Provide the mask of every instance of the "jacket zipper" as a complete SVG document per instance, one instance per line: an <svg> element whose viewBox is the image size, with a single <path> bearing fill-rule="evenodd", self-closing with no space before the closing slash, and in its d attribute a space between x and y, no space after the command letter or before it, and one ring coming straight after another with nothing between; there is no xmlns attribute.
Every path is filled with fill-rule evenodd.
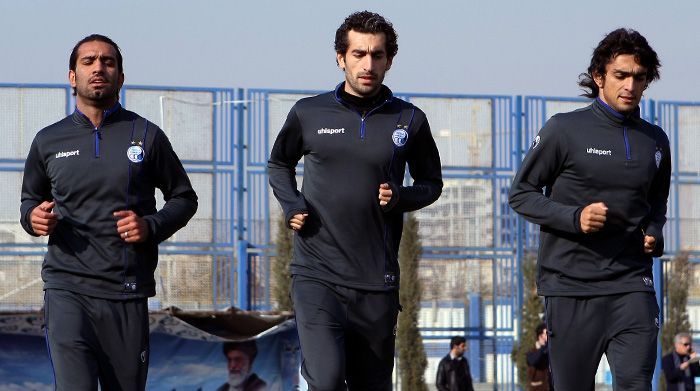
<svg viewBox="0 0 700 391"><path fill-rule="evenodd" d="M101 133L98 127L94 127L94 136L95 154L95 158L99 158L100 156L100 145Z"/></svg>
<svg viewBox="0 0 700 391"><path fill-rule="evenodd" d="M110 110L104 110L102 119L99 125L95 127L93 131L94 133L94 140L95 158L100 158L100 147L101 133L100 129L102 126L107 116L111 114Z"/></svg>
<svg viewBox="0 0 700 391"><path fill-rule="evenodd" d="M380 108L388 102L388 100L386 100L379 105L367 112L361 112L363 113L358 112L359 115L360 113L361 120L360 135L360 139L364 139L365 137L365 121L368 116Z"/></svg>
<svg viewBox="0 0 700 391"><path fill-rule="evenodd" d="M626 160L631 160L631 153L630 146L629 142L628 135L627 127L623 127L623 135L624 139L626 156Z"/></svg>

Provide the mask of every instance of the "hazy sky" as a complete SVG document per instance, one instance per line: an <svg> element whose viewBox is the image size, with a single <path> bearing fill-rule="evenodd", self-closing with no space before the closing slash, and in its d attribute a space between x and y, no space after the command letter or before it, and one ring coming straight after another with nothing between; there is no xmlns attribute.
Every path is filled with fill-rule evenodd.
<svg viewBox="0 0 700 391"><path fill-rule="evenodd" d="M638 29L657 51L662 62L661 79L646 92L648 97L664 100L700 101L700 1L598 1L500 1L496 0L470 1L411 0L395 1L281 1L259 0L237 1L168 1L164 0L96 1L0 0L0 83L66 83L68 57L74 43L89 33L100 32L112 38L123 48L126 84L207 87L243 87L327 90L341 80L342 74L336 67L333 46L334 31L350 12L368 9L384 14L394 25L399 35L399 52L385 81L394 91L445 93L578 96L577 76L586 69L593 49L605 33L622 26Z"/></svg>

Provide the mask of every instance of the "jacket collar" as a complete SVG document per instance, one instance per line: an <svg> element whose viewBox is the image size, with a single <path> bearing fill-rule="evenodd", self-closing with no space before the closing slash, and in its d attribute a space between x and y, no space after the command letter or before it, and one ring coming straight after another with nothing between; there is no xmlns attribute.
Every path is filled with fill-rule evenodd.
<svg viewBox="0 0 700 391"><path fill-rule="evenodd" d="M385 103L389 103L393 101L394 96L392 91L386 86L382 84L379 94L384 96L386 98L380 102L376 105L379 106ZM342 98L342 92L345 85L345 80L336 86L334 90L334 94L336 101L342 104L347 105L353 105Z"/></svg>
<svg viewBox="0 0 700 391"><path fill-rule="evenodd" d="M103 111L103 119L100 127L103 125L114 121L117 117L116 113L118 113L122 108L121 104L117 101L112 107ZM87 116L79 110L77 105L72 115L74 120L75 121L80 124L87 125L91 127L95 127L93 125Z"/></svg>
<svg viewBox="0 0 700 391"><path fill-rule="evenodd" d="M609 120L617 124L621 124L626 121L630 120L634 121L640 119L640 109L638 105L634 111L626 115L617 111L607 104L601 100L598 96L594 101L592 105L595 112L603 116Z"/></svg>

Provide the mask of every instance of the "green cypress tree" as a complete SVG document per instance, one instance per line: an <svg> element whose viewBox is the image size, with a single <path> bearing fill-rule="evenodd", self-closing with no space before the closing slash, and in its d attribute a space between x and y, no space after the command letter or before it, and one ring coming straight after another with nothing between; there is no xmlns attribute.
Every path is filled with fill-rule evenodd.
<svg viewBox="0 0 700 391"><path fill-rule="evenodd" d="M662 354L668 353L674 346L673 339L676 334L682 332L690 332L691 328L687 311L688 294L690 282L690 272L689 257L687 253L681 253L674 257L664 268L666 286L665 289L665 311L664 322L661 335ZM665 381L662 375L659 384L661 390L665 390Z"/></svg>
<svg viewBox="0 0 700 391"><path fill-rule="evenodd" d="M419 262L423 252L418 230L418 222L413 213L409 213L404 223L402 238L399 251L399 258L401 273L401 282L399 296L403 309L398 318L397 341L399 356L398 367L402 390L413 391L420 391L427 390L424 375L427 365L427 360L418 326L418 318L420 310L422 289L418 274Z"/></svg>
<svg viewBox="0 0 700 391"><path fill-rule="evenodd" d="M536 256L532 253L526 253L522 260L521 271L523 278L523 305L521 311L521 320L520 325L521 331L519 341L514 346L511 355L511 359L517 365L519 385L525 390L527 367L526 355L529 350L533 349L536 341L535 334L535 329L542 321L542 315L544 312L544 306L542 298L537 295L536 281L537 273Z"/></svg>
<svg viewBox="0 0 700 391"><path fill-rule="evenodd" d="M276 255L272 261L271 270L273 282L272 287L272 295L273 299L276 303L276 309L280 311L292 311L292 304L290 296L291 281L290 266L293 254L293 231L287 227L287 223L285 219L284 213L281 213L278 222L278 228L275 242L276 248Z"/></svg>

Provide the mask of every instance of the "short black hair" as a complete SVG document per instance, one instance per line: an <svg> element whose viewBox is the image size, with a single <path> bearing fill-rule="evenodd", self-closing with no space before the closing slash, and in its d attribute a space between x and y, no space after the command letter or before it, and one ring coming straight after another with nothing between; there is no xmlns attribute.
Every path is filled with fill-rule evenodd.
<svg viewBox="0 0 700 391"><path fill-rule="evenodd" d="M69 60L69 70L75 71L76 70L78 51L80 46L85 43L94 41L98 41L106 43L110 45L115 49L118 69L119 74L123 73L123 60L122 55L118 46L115 42L108 37L100 34L91 34L77 42L72 51Z"/></svg>
<svg viewBox="0 0 700 391"><path fill-rule="evenodd" d="M535 329L535 340L537 340L544 330L547 328L545 323L540 323Z"/></svg>
<svg viewBox="0 0 700 391"><path fill-rule="evenodd" d="M455 336L451 338L450 343L450 349L454 348L454 347L466 342L466 340L464 337L460 336Z"/></svg>
<svg viewBox="0 0 700 391"><path fill-rule="evenodd" d="M337 30L336 32L334 45L336 53L344 55L348 49L348 34L350 30L362 33L371 33L373 34L384 33L386 38L386 48L387 56L390 60L398 53L397 34L392 24L379 14L368 11L362 11L356 12L348 16Z"/></svg>
<svg viewBox="0 0 700 391"><path fill-rule="evenodd" d="M646 79L648 84L660 78L659 69L661 65L656 52L650 46L645 38L638 32L634 30L625 28L620 28L611 32L605 36L594 50L592 56L591 61L586 73L582 73L579 77L579 86L583 88L584 92L583 96L590 98L596 98L599 94L599 88L594 79L595 75L604 76L606 72L606 66L619 55L633 55L636 61L647 70Z"/></svg>
<svg viewBox="0 0 700 391"><path fill-rule="evenodd" d="M253 339L248 341L225 342L223 345L223 353L226 357L229 352L235 350L241 351L249 357L251 363L254 361L257 354L257 344Z"/></svg>

